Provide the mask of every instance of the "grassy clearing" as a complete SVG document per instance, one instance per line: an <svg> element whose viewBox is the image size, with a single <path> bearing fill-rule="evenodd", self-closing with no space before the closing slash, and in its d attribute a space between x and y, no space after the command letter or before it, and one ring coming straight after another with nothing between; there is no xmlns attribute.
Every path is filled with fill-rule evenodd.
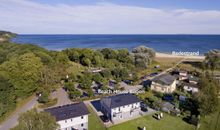
<svg viewBox="0 0 220 130"><path fill-rule="evenodd" d="M137 119L132 120L124 123L113 126L107 129L104 126L101 122L99 118L94 112L91 107L88 107L89 111L90 111L89 120L89 129L92 130L138 130L141 128L146 127L147 130L195 130L196 128L197 127L186 122L180 117L173 116L166 114L164 114L164 118L163 119L159 121L152 117L152 115L141 117ZM219 130L220 128L220 107L219 105L218 111L208 116L204 117L201 118L201 126L199 130Z"/></svg>
<svg viewBox="0 0 220 130"><path fill-rule="evenodd" d="M195 126L189 124L183 121L182 118L178 117L171 116L167 114L165 114L163 119L159 121L160 120L157 120L151 116L146 116L133 120L126 122L122 124L116 125L112 127L109 128L109 130L139 130L141 128L146 127L147 130L194 130L195 128Z"/></svg>
<svg viewBox="0 0 220 130"><path fill-rule="evenodd" d="M88 124L89 122L88 126L89 130L107 130L102 123L100 119L99 121L99 118L96 114L92 109L90 106L87 106L90 113L89 118Z"/></svg>
<svg viewBox="0 0 220 130"><path fill-rule="evenodd" d="M152 73L157 72L163 71L174 66L175 65L180 61L183 59L181 58L155 58L153 62L151 62L153 63L149 65L147 69L141 70L138 74L139 77L146 75L148 75ZM161 68L155 69L157 68L153 68L157 65L161 66L159 67Z"/></svg>

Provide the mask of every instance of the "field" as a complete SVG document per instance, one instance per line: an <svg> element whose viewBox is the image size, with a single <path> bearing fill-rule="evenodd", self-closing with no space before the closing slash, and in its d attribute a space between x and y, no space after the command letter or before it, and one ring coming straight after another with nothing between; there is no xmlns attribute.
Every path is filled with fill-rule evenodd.
<svg viewBox="0 0 220 130"><path fill-rule="evenodd" d="M122 124L116 125L108 129L111 130L139 130L144 127L146 127L146 130L194 130L195 128L195 126L189 124L183 121L182 118L178 117L176 117L165 114L163 119L159 120L157 120L151 116L147 116L143 117L133 120L126 122Z"/></svg>
<svg viewBox="0 0 220 130"><path fill-rule="evenodd" d="M88 106L89 112L90 112L89 119L89 125L88 123L89 130L107 130L104 126L99 119L90 106Z"/></svg>
<svg viewBox="0 0 220 130"><path fill-rule="evenodd" d="M194 130L197 128L196 127L185 122L182 118L173 116L166 114L164 114L164 118L161 120L157 120L151 116L146 116L133 120L120 124L113 126L107 129L104 126L100 121L99 119L90 107L89 108L90 113L89 118L89 129L92 130L140 130L140 128L146 127L146 130ZM219 105L218 111L208 116L204 117L201 118L201 125L199 129L200 130L219 130L220 128L220 107Z"/></svg>
<svg viewBox="0 0 220 130"><path fill-rule="evenodd" d="M171 68L175 65L180 61L183 59L181 58L154 58L156 59L152 62L153 63L149 65L147 69L142 70L138 73L139 77L146 75L148 75L152 73L157 72L163 71L169 68ZM158 65L161 67L157 69L153 67L157 66Z"/></svg>

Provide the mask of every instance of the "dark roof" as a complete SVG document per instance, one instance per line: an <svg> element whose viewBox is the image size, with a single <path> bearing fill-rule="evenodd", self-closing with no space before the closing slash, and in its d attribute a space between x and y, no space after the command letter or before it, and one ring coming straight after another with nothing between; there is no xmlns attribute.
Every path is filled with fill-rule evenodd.
<svg viewBox="0 0 220 130"><path fill-rule="evenodd" d="M117 95L106 97L102 99L101 98L101 102L105 103L106 106L110 108L116 108L116 107L128 105L134 103L140 102L140 101L135 95L129 94L120 94L118 95Z"/></svg>
<svg viewBox="0 0 220 130"><path fill-rule="evenodd" d="M161 75L157 77L156 77L151 81L153 81L160 84L165 85L171 85L176 79L177 78L169 74L164 74L162 75Z"/></svg>
<svg viewBox="0 0 220 130"><path fill-rule="evenodd" d="M51 113L51 115L55 117L57 121L73 118L75 117L79 117L80 116L89 114L89 112L87 108L84 103L80 102L82 103L71 104L57 107L46 109L44 110L47 112Z"/></svg>

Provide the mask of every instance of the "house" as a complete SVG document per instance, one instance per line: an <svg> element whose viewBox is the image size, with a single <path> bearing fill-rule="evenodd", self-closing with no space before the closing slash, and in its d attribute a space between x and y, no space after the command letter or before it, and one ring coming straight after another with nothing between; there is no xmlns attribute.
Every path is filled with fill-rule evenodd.
<svg viewBox="0 0 220 130"><path fill-rule="evenodd" d="M188 75L187 71L183 70L180 70L179 73L180 77L181 76L187 77L187 73Z"/></svg>
<svg viewBox="0 0 220 130"><path fill-rule="evenodd" d="M172 72L172 75L176 77L177 77L178 80L182 81L188 79L188 72L184 70L176 69L175 68Z"/></svg>
<svg viewBox="0 0 220 130"><path fill-rule="evenodd" d="M197 84L191 83L184 83L183 86L184 91L191 92L191 93L195 93L199 92L199 86Z"/></svg>
<svg viewBox="0 0 220 130"><path fill-rule="evenodd" d="M192 84L198 84L199 80L199 78L193 75L188 75L188 82Z"/></svg>
<svg viewBox="0 0 220 130"><path fill-rule="evenodd" d="M88 116L89 112L87 108L84 103L81 102L81 103L70 104L62 106L46 109L45 111L50 113L53 117L54 116L57 122L60 126L60 129L58 130L88 130Z"/></svg>
<svg viewBox="0 0 220 130"><path fill-rule="evenodd" d="M101 110L104 115L114 123L114 122L123 120L124 119L128 119L133 117L139 115L141 110L140 103L141 101L135 96L131 94L118 94L120 95L116 95L102 98L100 102L101 104Z"/></svg>
<svg viewBox="0 0 220 130"><path fill-rule="evenodd" d="M173 93L171 92L175 91L176 87L176 83L177 83L176 77L173 76L169 74L164 74L162 75L161 75L157 77L155 77L152 81L151 86L151 90L164 93Z"/></svg>

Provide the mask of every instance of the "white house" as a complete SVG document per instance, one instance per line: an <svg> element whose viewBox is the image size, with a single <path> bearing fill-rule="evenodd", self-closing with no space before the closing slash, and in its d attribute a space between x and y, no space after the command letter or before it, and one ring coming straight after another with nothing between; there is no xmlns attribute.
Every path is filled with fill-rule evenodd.
<svg viewBox="0 0 220 130"><path fill-rule="evenodd" d="M183 87L184 91L191 92L191 93L195 93L199 92L199 86L197 84L189 83L184 83L184 86Z"/></svg>
<svg viewBox="0 0 220 130"><path fill-rule="evenodd" d="M151 90L164 93L171 93L176 90L176 86L177 82L176 77L172 76L169 74L164 74L162 75L161 75L157 77L155 77L152 81L151 86Z"/></svg>
<svg viewBox="0 0 220 130"><path fill-rule="evenodd" d="M57 107L46 109L45 111L50 113L51 115L55 117L57 122L60 126L60 129L58 130L88 130L88 116L89 112L87 108L84 103L80 102L82 103L71 104Z"/></svg>
<svg viewBox="0 0 220 130"><path fill-rule="evenodd" d="M131 94L120 94L118 95L106 97L101 99L101 109L102 113L110 119L113 123L121 120L126 119L126 120L135 116L139 115L141 110L140 104L140 100L135 96Z"/></svg>

